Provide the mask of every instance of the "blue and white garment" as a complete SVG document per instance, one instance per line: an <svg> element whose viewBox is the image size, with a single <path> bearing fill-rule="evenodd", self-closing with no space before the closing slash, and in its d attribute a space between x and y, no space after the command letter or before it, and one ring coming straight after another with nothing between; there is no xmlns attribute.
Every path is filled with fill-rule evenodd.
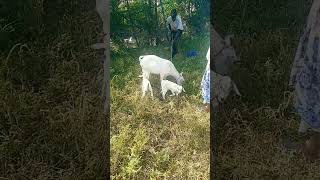
<svg viewBox="0 0 320 180"><path fill-rule="evenodd" d="M207 53L206 58L208 62L207 63L206 69L201 82L202 94L204 104L205 103L210 103L210 48L209 48Z"/></svg>
<svg viewBox="0 0 320 180"><path fill-rule="evenodd" d="M320 17L319 13L320 7L320 1L314 1L309 14L308 19L307 25L305 29L304 33L300 39L299 45L297 51L293 65L289 85L295 88L294 94L295 96L295 108L302 120L300 124L299 132L304 132L310 128L316 131L320 130L320 53L320 43L319 39L320 35Z"/></svg>

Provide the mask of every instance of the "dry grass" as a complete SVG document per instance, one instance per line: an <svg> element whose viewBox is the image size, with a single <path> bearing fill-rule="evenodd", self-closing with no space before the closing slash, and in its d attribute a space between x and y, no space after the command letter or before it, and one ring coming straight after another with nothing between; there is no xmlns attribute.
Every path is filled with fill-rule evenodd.
<svg viewBox="0 0 320 180"><path fill-rule="evenodd" d="M138 76L141 70L138 60L139 55L146 54L155 54L161 57L167 58L170 52L161 47L130 50L122 50L127 52L123 53L113 51L111 58L112 63L111 68L111 165L112 179L209 179L209 148L210 146L209 115L196 109L197 105L201 104L201 100L199 85L205 65L205 56L209 43L208 38L202 38L189 42L183 42L184 45L188 44L199 50L201 57L190 59L184 58L179 54L174 63L179 71L183 70L186 81L184 86L186 93L182 94L178 97L169 97L165 102L159 99L160 95L159 88L160 86L158 76L153 76L151 83L154 90L155 100L151 99L149 93L147 98L141 100L141 90L140 88L141 80ZM183 50L190 50L186 45Z"/></svg>
<svg viewBox="0 0 320 180"><path fill-rule="evenodd" d="M99 31L98 20L94 11L85 11L76 15L65 15L56 26L58 30L53 33L42 34L39 38L25 44L29 47L21 49L19 45L7 59L7 53L2 53L0 57L0 165L0 178L17 179L97 179L105 177L105 160L107 150L105 146L107 137L105 120L102 111L102 99L99 94L101 79L99 73L102 68L102 64L99 60L99 55L89 48L91 44L96 42Z"/></svg>
<svg viewBox="0 0 320 180"><path fill-rule="evenodd" d="M320 165L319 162L309 163L305 159L300 152L283 152L280 147L280 140L284 137L288 137L299 141L304 139L297 134L299 119L292 107L291 94L288 90L288 82L292 63L297 45L298 35L285 30L283 31L278 30L261 33L257 35L256 38L239 37L237 46L241 55L242 63L235 73L235 78L239 85L239 89L243 95L241 99L234 97L219 109L217 126L218 158L218 176L227 179L241 179L245 178L252 179L316 179L320 177L319 169Z"/></svg>

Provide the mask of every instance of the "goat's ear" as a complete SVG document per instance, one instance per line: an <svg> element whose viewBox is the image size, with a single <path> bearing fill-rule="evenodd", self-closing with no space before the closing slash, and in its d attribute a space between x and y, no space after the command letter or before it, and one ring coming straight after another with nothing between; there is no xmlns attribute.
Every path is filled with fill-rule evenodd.
<svg viewBox="0 0 320 180"><path fill-rule="evenodd" d="M182 77L183 73L183 72L181 72L180 74Z"/></svg>
<svg viewBox="0 0 320 180"><path fill-rule="evenodd" d="M185 92L185 90L182 86L182 91Z"/></svg>
<svg viewBox="0 0 320 180"><path fill-rule="evenodd" d="M234 36L232 33L231 35L228 35L225 37L225 41L228 46L231 46L231 38L234 38Z"/></svg>

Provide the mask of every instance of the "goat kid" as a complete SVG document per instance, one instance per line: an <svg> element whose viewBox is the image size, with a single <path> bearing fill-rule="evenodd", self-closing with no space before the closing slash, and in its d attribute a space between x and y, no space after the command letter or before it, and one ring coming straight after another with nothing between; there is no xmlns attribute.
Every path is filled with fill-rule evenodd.
<svg viewBox="0 0 320 180"><path fill-rule="evenodd" d="M153 97L153 92L150 82L146 76L145 74L141 75L138 77L142 77L142 97L144 97L147 91L150 90L152 99Z"/></svg>
<svg viewBox="0 0 320 180"><path fill-rule="evenodd" d="M224 38L226 39L224 39L217 33L213 27L211 32L213 39L213 50L212 48L213 54L213 62L215 62L211 65L211 69L215 71L217 73L223 75L230 75L233 68L236 64L240 62L240 58L237 56L234 47L232 46L231 39L235 36L233 35L229 35Z"/></svg>
<svg viewBox="0 0 320 180"><path fill-rule="evenodd" d="M228 76L223 76L214 72L215 71L211 71L209 72L213 74L212 86L209 88L213 88L211 90L213 93L212 101L213 107L216 107L220 103L227 99L232 90L239 96L241 96L241 95L236 85L232 79Z"/></svg>
<svg viewBox="0 0 320 180"><path fill-rule="evenodd" d="M163 99L165 99L165 94L166 96L167 91L171 91L172 94L169 96L175 96L179 95L182 91L185 92L184 88L182 86L167 80L162 80L161 83L161 91Z"/></svg>

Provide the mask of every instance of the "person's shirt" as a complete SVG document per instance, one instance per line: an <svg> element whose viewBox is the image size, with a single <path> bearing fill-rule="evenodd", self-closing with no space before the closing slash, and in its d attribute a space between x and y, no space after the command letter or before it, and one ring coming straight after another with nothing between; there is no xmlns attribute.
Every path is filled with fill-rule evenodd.
<svg viewBox="0 0 320 180"><path fill-rule="evenodd" d="M183 27L181 18L178 14L176 17L176 19L177 20L173 21L171 16L170 15L167 19L167 27L170 31L169 26L170 24L171 28L171 31L183 30Z"/></svg>

